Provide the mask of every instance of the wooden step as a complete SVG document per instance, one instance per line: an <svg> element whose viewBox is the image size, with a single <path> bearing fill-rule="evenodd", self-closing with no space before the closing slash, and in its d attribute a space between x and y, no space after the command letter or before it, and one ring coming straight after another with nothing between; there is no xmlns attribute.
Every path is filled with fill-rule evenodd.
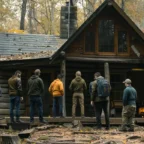
<svg viewBox="0 0 144 144"><path fill-rule="evenodd" d="M0 115L9 115L10 111L9 109L0 109ZM20 110L20 115L23 115L25 111L26 110ZM15 112L15 111L14 110L14 112Z"/></svg>

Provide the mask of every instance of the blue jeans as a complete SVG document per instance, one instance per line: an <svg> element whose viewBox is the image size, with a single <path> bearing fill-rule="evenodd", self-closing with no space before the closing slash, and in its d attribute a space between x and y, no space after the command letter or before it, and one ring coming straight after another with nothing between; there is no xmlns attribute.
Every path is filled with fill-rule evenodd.
<svg viewBox="0 0 144 144"><path fill-rule="evenodd" d="M37 106L39 114L39 121L42 122L43 120L43 107L42 98L39 96L31 96L30 99L30 122L34 121L34 116L35 108L35 104Z"/></svg>
<svg viewBox="0 0 144 144"><path fill-rule="evenodd" d="M10 96L10 117L11 121L14 121L14 115L13 111L15 107L16 109L16 114L15 112L16 118L16 120L20 120L19 119L20 114L19 116L20 104L20 97L18 96Z"/></svg>
<svg viewBox="0 0 144 144"><path fill-rule="evenodd" d="M62 96L55 96L57 97L53 97L53 115L54 117L59 116L63 116L62 111ZM57 114L57 109L59 112L58 116ZM59 110L58 108L59 106Z"/></svg>

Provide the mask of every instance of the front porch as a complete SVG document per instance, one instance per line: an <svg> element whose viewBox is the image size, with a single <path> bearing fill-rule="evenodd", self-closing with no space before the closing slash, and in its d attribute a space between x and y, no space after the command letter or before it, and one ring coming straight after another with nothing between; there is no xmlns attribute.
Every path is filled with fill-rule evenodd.
<svg viewBox="0 0 144 144"><path fill-rule="evenodd" d="M77 120L81 121L82 124L87 125L92 125L94 126L96 121L95 117L86 117L82 119L81 117L75 117L75 119L74 119L71 117L59 118L61 117L52 118L54 117L44 117L44 121L45 120L49 123L56 124L71 123L74 121L72 120ZM113 125L121 125L121 117L117 117L113 118L111 116L110 120L110 124ZM9 125L7 124L10 123L10 118L8 117L2 117L4 118L0 118L0 127L5 126ZM136 116L135 121L136 124L144 125L144 118L137 118ZM21 117L21 120L25 122L25 123L29 123L29 117ZM39 118L37 117L35 117L35 120L33 125L40 125L39 120ZM103 126L105 124L105 120L103 116L102 118L102 122Z"/></svg>

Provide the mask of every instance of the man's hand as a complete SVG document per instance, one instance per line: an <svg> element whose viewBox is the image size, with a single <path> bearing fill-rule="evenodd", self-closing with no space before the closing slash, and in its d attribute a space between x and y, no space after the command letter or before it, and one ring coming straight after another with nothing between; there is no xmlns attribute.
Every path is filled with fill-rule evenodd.
<svg viewBox="0 0 144 144"><path fill-rule="evenodd" d="M20 101L22 102L23 101L23 97L20 97Z"/></svg>
<svg viewBox="0 0 144 144"><path fill-rule="evenodd" d="M94 106L94 102L92 100L91 102L91 106Z"/></svg>

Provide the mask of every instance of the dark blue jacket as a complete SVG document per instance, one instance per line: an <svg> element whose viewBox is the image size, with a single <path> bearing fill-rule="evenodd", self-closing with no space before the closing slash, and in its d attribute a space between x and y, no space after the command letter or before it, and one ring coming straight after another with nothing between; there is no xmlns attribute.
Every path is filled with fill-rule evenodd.
<svg viewBox="0 0 144 144"><path fill-rule="evenodd" d="M123 96L123 104L124 106L129 105L136 105L137 92L132 86L128 86L124 89Z"/></svg>

